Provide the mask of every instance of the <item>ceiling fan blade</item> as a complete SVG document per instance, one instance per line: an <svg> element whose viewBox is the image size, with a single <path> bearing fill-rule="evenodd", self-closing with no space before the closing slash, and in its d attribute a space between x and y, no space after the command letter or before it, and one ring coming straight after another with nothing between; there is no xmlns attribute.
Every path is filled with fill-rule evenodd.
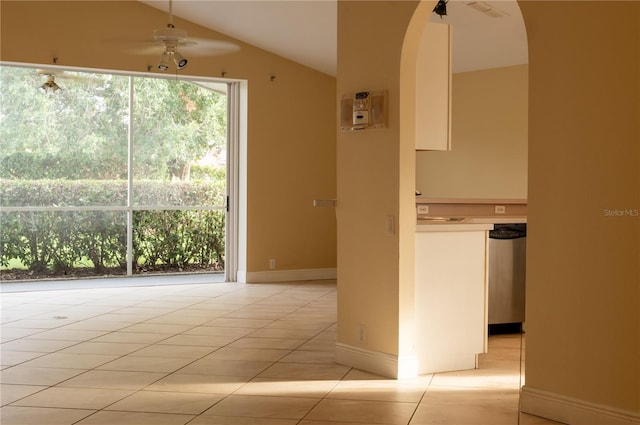
<svg viewBox="0 0 640 425"><path fill-rule="evenodd" d="M121 52L132 54L144 54L146 49L153 49L162 51L163 46L162 42L142 36L137 38L133 37L116 37L105 39L101 41L105 48L112 49L116 49Z"/></svg>
<svg viewBox="0 0 640 425"><path fill-rule="evenodd" d="M176 43L178 50L193 56L208 56L228 54L241 50L237 44L225 41L212 39L189 37ZM165 49L165 44L161 41L150 39L146 40L118 39L111 39L105 41L110 44L117 44L123 46L119 49L123 54L138 55L160 55Z"/></svg>
<svg viewBox="0 0 640 425"><path fill-rule="evenodd" d="M200 38L194 38L190 37L178 42L178 49L182 52L197 56L222 55L236 52L240 50L240 46L235 43L219 40Z"/></svg>
<svg viewBox="0 0 640 425"><path fill-rule="evenodd" d="M127 43L121 50L124 54L139 55L148 55L161 54L165 48L163 43L153 40L147 40L145 41L136 41Z"/></svg>
<svg viewBox="0 0 640 425"><path fill-rule="evenodd" d="M47 76L53 76L57 77L62 75L63 73L64 75L64 70L49 68L39 68L37 69L36 70L37 74Z"/></svg>
<svg viewBox="0 0 640 425"><path fill-rule="evenodd" d="M51 77L57 79L64 79L85 80L89 80L92 78L88 75L84 75L83 73L71 72L59 69L47 68L39 68L35 70L37 74L44 77Z"/></svg>

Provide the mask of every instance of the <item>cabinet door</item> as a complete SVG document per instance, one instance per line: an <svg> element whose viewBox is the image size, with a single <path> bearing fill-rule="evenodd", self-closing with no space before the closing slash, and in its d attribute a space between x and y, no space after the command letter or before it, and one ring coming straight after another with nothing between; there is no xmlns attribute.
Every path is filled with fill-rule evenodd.
<svg viewBox="0 0 640 425"><path fill-rule="evenodd" d="M421 37L416 67L416 150L451 150L451 30L449 24L428 23Z"/></svg>
<svg viewBox="0 0 640 425"><path fill-rule="evenodd" d="M415 287L416 347L419 374L471 369L476 368L476 355L485 351L485 341L487 336L486 313L486 285L487 237L486 232L480 231L460 232L446 231L442 232L416 232Z"/></svg>

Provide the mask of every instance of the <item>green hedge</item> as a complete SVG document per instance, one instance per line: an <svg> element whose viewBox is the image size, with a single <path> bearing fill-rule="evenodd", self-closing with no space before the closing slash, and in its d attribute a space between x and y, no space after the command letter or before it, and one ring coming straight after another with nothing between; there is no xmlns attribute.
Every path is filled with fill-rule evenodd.
<svg viewBox="0 0 640 425"><path fill-rule="evenodd" d="M0 179L0 205L4 207L47 206L67 207L72 206L78 207L95 206L125 206L127 198L127 180L22 180ZM185 182L181 181L165 182L146 180L136 180L134 184L133 197L134 205L144 206L152 205L181 206L224 205L224 184L216 182Z"/></svg>
<svg viewBox="0 0 640 425"><path fill-rule="evenodd" d="M97 273L126 273L126 211L34 211L0 212L0 266L6 269L17 261L34 273L52 275L71 274L74 270L91 268ZM220 210L204 211L161 210L157 211L133 211L133 264L136 271L141 272L158 268L179 270L187 266L219 270L224 268L225 212ZM0 180L0 205L5 206L96 206L101 205L122 206L127 197L126 181L64 180ZM141 193L136 198L138 204L185 205L219 205L224 193L215 185L209 183L187 182L164 183L147 181L137 183Z"/></svg>
<svg viewBox="0 0 640 425"><path fill-rule="evenodd" d="M119 158L114 154L110 158L105 157L105 152L100 152L100 160L96 160L96 154L79 151L74 151L72 155L64 151L58 154L39 152L15 152L11 154L5 154L0 157L0 177L10 179L32 180L61 178L74 180L91 178L97 176L104 178L119 178L127 175L127 167L126 156Z"/></svg>
<svg viewBox="0 0 640 425"><path fill-rule="evenodd" d="M169 268L180 269L197 266L219 270L224 270L225 215L223 211L142 211L134 213L133 230L134 263L138 269L157 266L168 266Z"/></svg>

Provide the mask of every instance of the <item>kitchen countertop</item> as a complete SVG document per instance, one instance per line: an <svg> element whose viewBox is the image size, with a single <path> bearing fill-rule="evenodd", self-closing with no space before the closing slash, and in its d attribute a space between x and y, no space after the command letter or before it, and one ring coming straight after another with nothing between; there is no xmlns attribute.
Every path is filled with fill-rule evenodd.
<svg viewBox="0 0 640 425"><path fill-rule="evenodd" d="M505 205L510 205L514 204L527 205L527 199L503 199L481 198L424 198L420 196L416 196L416 204L482 204Z"/></svg>
<svg viewBox="0 0 640 425"><path fill-rule="evenodd" d="M527 216L492 216L490 217L470 217L467 222L481 224L479 223L488 224L523 223L527 223Z"/></svg>
<svg viewBox="0 0 640 425"><path fill-rule="evenodd" d="M430 232L453 231L467 231L488 230L492 230L494 224L526 223L527 221L526 217L466 217L459 221L444 222L435 220L436 221L422 220L418 219L416 223L416 232Z"/></svg>
<svg viewBox="0 0 640 425"><path fill-rule="evenodd" d="M527 223L527 199L470 199L454 198L450 199L440 198L428 198L416 197L416 216L419 221L418 225L432 225L436 224L449 226L455 224L465 225L478 224L521 223ZM438 218L457 218L464 219L451 222L444 222L433 220ZM420 222L420 219L430 219L434 222Z"/></svg>
<svg viewBox="0 0 640 425"><path fill-rule="evenodd" d="M483 223L476 223L464 221L462 222L434 222L426 223L418 221L416 225L416 232L458 232L481 231L493 230L493 224Z"/></svg>

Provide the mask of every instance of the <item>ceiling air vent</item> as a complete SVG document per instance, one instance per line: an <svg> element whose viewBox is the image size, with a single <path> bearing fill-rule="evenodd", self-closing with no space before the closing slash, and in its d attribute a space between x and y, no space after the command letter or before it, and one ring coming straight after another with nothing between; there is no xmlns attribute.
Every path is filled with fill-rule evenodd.
<svg viewBox="0 0 640 425"><path fill-rule="evenodd" d="M487 3L480 1L475 1L473 2L466 3L466 5L486 15L494 18L498 18L507 16L511 16L509 14Z"/></svg>

